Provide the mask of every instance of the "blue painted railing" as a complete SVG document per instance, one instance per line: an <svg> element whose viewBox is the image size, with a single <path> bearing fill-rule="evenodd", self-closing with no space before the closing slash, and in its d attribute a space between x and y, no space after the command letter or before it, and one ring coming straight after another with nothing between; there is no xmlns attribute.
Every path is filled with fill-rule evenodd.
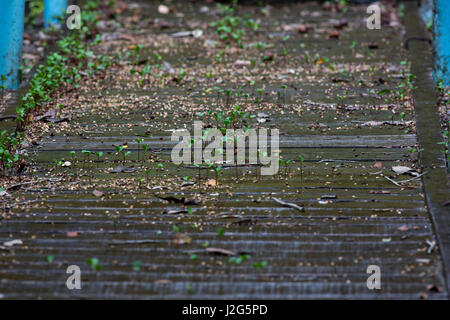
<svg viewBox="0 0 450 320"><path fill-rule="evenodd" d="M0 76L4 75L7 79L3 81L3 85L9 89L17 89L19 82L19 66L21 65L22 49L22 44L24 28L24 22L25 0L0 0Z"/></svg>
<svg viewBox="0 0 450 320"><path fill-rule="evenodd" d="M66 13L65 12L67 8L67 0L44 0L44 25L46 28L52 26L50 25L56 24L59 22L57 18L57 17L61 16Z"/></svg>
<svg viewBox="0 0 450 320"><path fill-rule="evenodd" d="M435 80L442 80L445 85L450 86L450 0L434 0L433 23L433 29L434 37L433 41L435 53Z"/></svg>
<svg viewBox="0 0 450 320"><path fill-rule="evenodd" d="M0 76L4 76L5 80L0 85L4 85L8 89L17 89L19 85L19 67L21 64L22 50L22 46L24 27L25 0L0 0ZM44 24L46 28L59 22L56 17L64 15L67 8L67 0L44 0Z"/></svg>

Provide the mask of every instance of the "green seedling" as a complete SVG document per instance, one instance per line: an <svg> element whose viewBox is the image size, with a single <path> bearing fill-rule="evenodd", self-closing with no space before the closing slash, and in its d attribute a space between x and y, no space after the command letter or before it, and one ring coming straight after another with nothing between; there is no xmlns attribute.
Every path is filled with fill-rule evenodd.
<svg viewBox="0 0 450 320"><path fill-rule="evenodd" d="M401 113L400 115L402 120L404 123L406 115L405 112L401 112Z"/></svg>
<svg viewBox="0 0 450 320"><path fill-rule="evenodd" d="M132 267L133 271L137 272L141 270L141 265L142 265L140 261L135 261L134 260L133 265Z"/></svg>
<svg viewBox="0 0 450 320"><path fill-rule="evenodd" d="M131 152L129 151L125 151L125 148L122 146L115 146L116 152L118 156L122 154L123 164L125 164L126 158L127 156L131 154Z"/></svg>
<svg viewBox="0 0 450 320"><path fill-rule="evenodd" d="M194 291L191 285L190 284L186 284L186 288L189 294L194 294Z"/></svg>
<svg viewBox="0 0 450 320"><path fill-rule="evenodd" d="M123 163L125 163L126 159L126 157L130 155L132 153L129 151L124 151L123 153L122 151L123 157Z"/></svg>
<svg viewBox="0 0 450 320"><path fill-rule="evenodd" d="M190 257L190 259L196 261L194 260L198 260L198 256L195 254L191 254Z"/></svg>
<svg viewBox="0 0 450 320"><path fill-rule="evenodd" d="M229 263L238 264L240 264L244 261L250 259L250 255L246 254L243 254L238 257L230 257L228 260Z"/></svg>
<svg viewBox="0 0 450 320"><path fill-rule="evenodd" d="M138 179L138 187L141 188L142 187L142 183L143 183L145 179L141 177L136 178Z"/></svg>
<svg viewBox="0 0 450 320"><path fill-rule="evenodd" d="M137 161L139 161L140 155L140 146L143 141L143 139L141 138L137 138L136 141L138 145L138 152Z"/></svg>
<svg viewBox="0 0 450 320"><path fill-rule="evenodd" d="M268 264L267 261L260 261L262 262L257 262L253 263L253 268L258 269L265 268L267 265Z"/></svg>
<svg viewBox="0 0 450 320"><path fill-rule="evenodd" d="M1 94L1 103L5 102L4 101L4 94L6 87L4 84L4 82L6 79L5 75L0 75L0 80L1 86L0 84Z"/></svg>
<svg viewBox="0 0 450 320"><path fill-rule="evenodd" d="M119 157L121 153L122 153L124 148L122 147L124 146L115 146L116 153L118 157Z"/></svg>
<svg viewBox="0 0 450 320"><path fill-rule="evenodd" d="M222 166L211 163L211 164L208 165L209 169L211 169L213 170L215 174L216 186L220 185L219 184L219 177L222 172L223 169Z"/></svg>
<svg viewBox="0 0 450 320"><path fill-rule="evenodd" d="M60 160L54 160L55 166L55 174L59 173L58 172L58 167L62 166L62 165L64 162Z"/></svg>
<svg viewBox="0 0 450 320"><path fill-rule="evenodd" d="M93 271L98 271L102 269L102 267L99 263L99 259L97 258L89 258L85 260L88 265L90 266Z"/></svg>
<svg viewBox="0 0 450 320"><path fill-rule="evenodd" d="M305 160L304 154L303 156L302 154L298 156L298 158L300 163L300 167L301 183L303 179L303 164Z"/></svg>
<svg viewBox="0 0 450 320"><path fill-rule="evenodd" d="M87 150L83 150L81 151L83 155L83 168L85 168L86 159L87 157L87 162L90 162L90 156L92 153L91 151Z"/></svg>
<svg viewBox="0 0 450 320"><path fill-rule="evenodd" d="M219 236L223 236L225 233L225 229L221 227L217 228L217 235Z"/></svg>
<svg viewBox="0 0 450 320"><path fill-rule="evenodd" d="M71 151L70 153L71 159L73 163L75 162L75 158L76 152L75 151Z"/></svg>
<svg viewBox="0 0 450 320"><path fill-rule="evenodd" d="M100 161L100 159L103 155L103 152L99 151L101 152L95 152L95 154L97 158L97 169Z"/></svg>
<svg viewBox="0 0 450 320"><path fill-rule="evenodd" d="M144 162L146 158L146 156L145 156L149 148L148 145L144 144L143 147L143 151L142 162Z"/></svg>
<svg viewBox="0 0 450 320"><path fill-rule="evenodd" d="M182 68L181 67L178 78L177 79L178 84L180 84L187 75L186 71Z"/></svg>

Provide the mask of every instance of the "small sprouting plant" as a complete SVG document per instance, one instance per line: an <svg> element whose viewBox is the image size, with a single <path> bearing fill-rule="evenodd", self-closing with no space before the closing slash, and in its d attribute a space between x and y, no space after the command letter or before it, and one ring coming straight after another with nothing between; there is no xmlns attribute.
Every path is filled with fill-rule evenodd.
<svg viewBox="0 0 450 320"><path fill-rule="evenodd" d="M146 175L146 179L147 183L149 183L149 179L150 169L147 168L145 171Z"/></svg>
<svg viewBox="0 0 450 320"><path fill-rule="evenodd" d="M97 258L89 258L85 260L88 265L90 266L93 271L98 271L102 269L102 267L99 263L99 259Z"/></svg>
<svg viewBox="0 0 450 320"><path fill-rule="evenodd" d="M281 89L283 90L283 103L286 104L286 98L287 86L285 85L281 85Z"/></svg>
<svg viewBox="0 0 450 320"><path fill-rule="evenodd" d="M262 88L258 88L256 89L258 96L255 101L257 103L261 103L262 101L262 96L263 90Z"/></svg>
<svg viewBox="0 0 450 320"><path fill-rule="evenodd" d="M221 227L217 228L217 235L219 236L223 236L225 233L225 229Z"/></svg>
<svg viewBox="0 0 450 320"><path fill-rule="evenodd" d="M9 133L4 129L0 134L0 167L3 177L14 167L15 167L20 163L21 157L20 153L18 152L18 148L21 144L22 138L23 138L22 134L18 133Z"/></svg>
<svg viewBox="0 0 450 320"><path fill-rule="evenodd" d="M304 155L300 154L298 157L300 163L300 167L301 183L303 179L303 164L305 160L305 159Z"/></svg>
<svg viewBox="0 0 450 320"><path fill-rule="evenodd" d="M99 151L101 152L95 152L95 154L97 158L97 167L98 167L100 160L100 159L103 155L103 152Z"/></svg>
<svg viewBox="0 0 450 320"><path fill-rule="evenodd" d="M131 154L131 152L130 151L126 151L124 147L125 146L115 146L115 147L117 154L122 156L123 162L124 164L126 160L126 158L127 156Z"/></svg>
<svg viewBox="0 0 450 320"><path fill-rule="evenodd" d="M217 165L213 163L211 163L207 166L214 171L215 175L216 185L219 185L219 177L221 174L223 169L221 165Z"/></svg>
<svg viewBox="0 0 450 320"><path fill-rule="evenodd" d="M138 150L137 161L139 161L140 155L140 146L143 141L143 139L141 138L137 138L136 141L138 145Z"/></svg>
<svg viewBox="0 0 450 320"><path fill-rule="evenodd" d="M194 261L194 260L198 260L198 255L194 254L191 254L190 257L190 259Z"/></svg>
<svg viewBox="0 0 450 320"><path fill-rule="evenodd" d="M290 38L290 37L291 36L287 35L282 38L283 51L282 55L287 58L288 52L286 44L287 40L291 39Z"/></svg>
<svg viewBox="0 0 450 320"><path fill-rule="evenodd" d="M189 294L194 294L194 290L190 284L186 284L186 288Z"/></svg>
<svg viewBox="0 0 450 320"><path fill-rule="evenodd" d="M228 260L229 263L240 264L244 261L250 259L250 255L246 254L242 254L238 257L230 257Z"/></svg>
<svg viewBox="0 0 450 320"><path fill-rule="evenodd" d="M55 160L57 159L54 160L55 166L55 172L57 175L58 171L58 167L61 167L64 162L61 160Z"/></svg>
<svg viewBox="0 0 450 320"><path fill-rule="evenodd" d="M87 150L83 150L81 151L83 155L83 165L84 163L83 167L85 165L86 161L87 158L87 162L90 162L90 156L92 153L91 151Z"/></svg>
<svg viewBox="0 0 450 320"><path fill-rule="evenodd" d="M134 260L133 265L132 267L133 271L137 272L141 270L141 265L142 265L140 261L135 261Z"/></svg>
<svg viewBox="0 0 450 320"><path fill-rule="evenodd" d="M116 154L119 156L123 150L124 149L123 146L115 146Z"/></svg>
<svg viewBox="0 0 450 320"><path fill-rule="evenodd" d="M408 148L408 152L412 154L421 152L425 149L422 148L410 147Z"/></svg>
<svg viewBox="0 0 450 320"><path fill-rule="evenodd" d="M141 79L139 81L141 86L143 86L145 81L149 79L148 78L152 73L151 69L153 68L149 65L146 65L141 71L138 71L138 73L141 77Z"/></svg>
<svg viewBox="0 0 450 320"><path fill-rule="evenodd" d="M186 71L182 68L181 68L179 72L179 76L177 78L177 83L180 84L187 75Z"/></svg>
<svg viewBox="0 0 450 320"><path fill-rule="evenodd" d="M143 147L143 151L142 162L144 162L146 158L145 156L147 151L148 151L149 148L148 145L144 144Z"/></svg>
<svg viewBox="0 0 450 320"><path fill-rule="evenodd" d="M5 75L0 75L0 80L1 86L0 84L1 96L1 103L3 103L4 99L4 92L6 88L6 85L5 87L4 82L6 79Z"/></svg>
<svg viewBox="0 0 450 320"><path fill-rule="evenodd" d="M230 98L232 93L232 90L231 89L227 89L226 91L225 89L226 99L226 104L227 108L230 102Z"/></svg>
<svg viewBox="0 0 450 320"><path fill-rule="evenodd" d="M418 159L420 160L420 155L423 150L424 150L423 148L419 148L414 146L415 147L409 147L408 150L409 153L414 156L415 154L417 158Z"/></svg>
<svg viewBox="0 0 450 320"><path fill-rule="evenodd" d="M257 262L253 263L253 268L258 269L265 268L267 265L268 264L267 261L260 261L262 262Z"/></svg>
<svg viewBox="0 0 450 320"><path fill-rule="evenodd" d="M141 188L143 183L145 179L143 177L139 177L137 178L138 180L138 187Z"/></svg>

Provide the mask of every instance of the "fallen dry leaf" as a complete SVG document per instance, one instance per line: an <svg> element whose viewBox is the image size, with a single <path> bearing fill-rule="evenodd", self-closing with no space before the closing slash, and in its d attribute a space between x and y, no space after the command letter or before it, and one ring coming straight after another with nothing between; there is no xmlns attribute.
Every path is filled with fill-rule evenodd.
<svg viewBox="0 0 450 320"><path fill-rule="evenodd" d="M246 66L250 66L251 64L251 62L247 60L237 60L233 63L233 67L236 68L242 68Z"/></svg>
<svg viewBox="0 0 450 320"><path fill-rule="evenodd" d="M182 214L187 213L189 212L185 209L176 209L172 210L168 210L164 213L169 214Z"/></svg>
<svg viewBox="0 0 450 320"><path fill-rule="evenodd" d="M373 165L374 168L378 168L381 169L383 167L382 162L379 161L377 162Z"/></svg>
<svg viewBox="0 0 450 320"><path fill-rule="evenodd" d="M159 5L158 8L158 13L163 14L168 14L170 10L168 6L164 5Z"/></svg>
<svg viewBox="0 0 450 320"><path fill-rule="evenodd" d="M21 245L23 244L22 240L14 239L16 240L7 241L2 244L6 247L11 247L15 245Z"/></svg>
<svg viewBox="0 0 450 320"><path fill-rule="evenodd" d="M237 255L237 253L233 251L221 248L220 248L209 247L204 250L207 252L207 253L220 255L231 256Z"/></svg>
<svg viewBox="0 0 450 320"><path fill-rule="evenodd" d="M331 39L339 39L340 35L339 31L335 30L333 30L328 34L328 38Z"/></svg>
<svg viewBox="0 0 450 320"><path fill-rule="evenodd" d="M113 173L131 173L136 171L136 169L131 167L128 167L120 165L108 172Z"/></svg>
<svg viewBox="0 0 450 320"><path fill-rule="evenodd" d="M214 179L210 179L206 181L205 184L207 186L216 186L217 184L216 180Z"/></svg>
<svg viewBox="0 0 450 320"><path fill-rule="evenodd" d="M410 172L412 169L410 167L402 166L393 166L392 168L392 172L393 171L398 174L404 174Z"/></svg>
<svg viewBox="0 0 450 320"><path fill-rule="evenodd" d="M95 190L92 192L94 196L98 197L102 197L104 194L103 192L96 190Z"/></svg>
<svg viewBox="0 0 450 320"><path fill-rule="evenodd" d="M273 198L274 201L281 205L285 207L290 207L295 209L299 211L304 211L304 208L297 205L293 203L289 203L281 200L277 198Z"/></svg>
<svg viewBox="0 0 450 320"><path fill-rule="evenodd" d="M309 30L308 26L304 25L305 24L301 24L297 27L297 31L300 33L304 34L308 32Z"/></svg>
<svg viewBox="0 0 450 320"><path fill-rule="evenodd" d="M162 280L156 280L155 283L160 284L168 284L172 283L172 280L164 279L160 279Z"/></svg>
<svg viewBox="0 0 450 320"><path fill-rule="evenodd" d="M177 233L173 241L173 243L178 244L187 244L191 243L191 237L186 234L182 233Z"/></svg>
<svg viewBox="0 0 450 320"><path fill-rule="evenodd" d="M70 231L66 233L66 236L69 237L77 237L79 235L78 232L74 231Z"/></svg>

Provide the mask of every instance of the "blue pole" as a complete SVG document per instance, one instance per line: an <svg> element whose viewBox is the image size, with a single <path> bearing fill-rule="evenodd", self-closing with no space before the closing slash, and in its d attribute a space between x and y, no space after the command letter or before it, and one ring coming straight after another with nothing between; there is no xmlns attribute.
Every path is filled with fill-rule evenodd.
<svg viewBox="0 0 450 320"><path fill-rule="evenodd" d="M0 0L0 76L5 76L6 78L3 83L7 89L17 89L19 82L19 67L21 63L24 26L25 0Z"/></svg>
<svg viewBox="0 0 450 320"><path fill-rule="evenodd" d="M434 37L435 63L435 74L436 80L442 79L445 85L450 85L450 0L434 0L434 21L433 19Z"/></svg>
<svg viewBox="0 0 450 320"><path fill-rule="evenodd" d="M59 23L58 19L55 18L62 15L64 15L67 9L67 0L44 0L44 24L45 28L47 28L52 25L57 24Z"/></svg>

